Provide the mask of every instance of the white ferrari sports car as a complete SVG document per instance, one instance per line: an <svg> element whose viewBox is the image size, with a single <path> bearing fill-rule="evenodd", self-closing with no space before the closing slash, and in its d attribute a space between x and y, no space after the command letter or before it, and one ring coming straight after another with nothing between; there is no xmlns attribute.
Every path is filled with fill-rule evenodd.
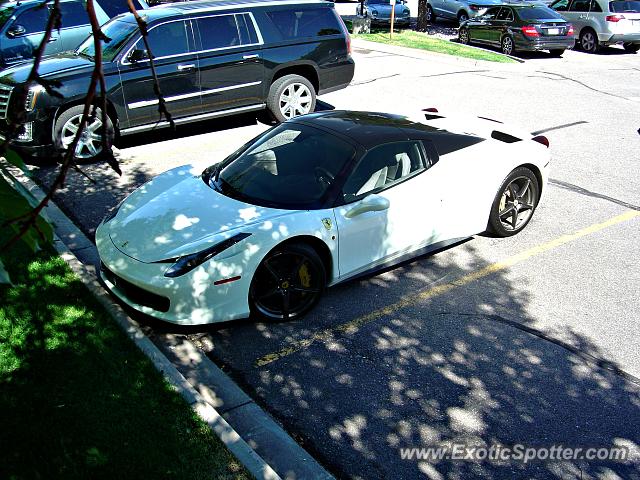
<svg viewBox="0 0 640 480"><path fill-rule="evenodd" d="M544 191L549 172L548 140L506 128L502 123L483 118L447 118L431 108L414 117L368 112L332 111L301 116L274 127L249 142L220 163L198 172L188 165L161 174L132 193L97 229L96 242L101 261L101 278L114 295L135 309L166 321L183 324L201 324L245 318L252 314L271 320L298 318L315 305L326 287L373 272L488 230L499 237L516 234L528 224Z"/></svg>

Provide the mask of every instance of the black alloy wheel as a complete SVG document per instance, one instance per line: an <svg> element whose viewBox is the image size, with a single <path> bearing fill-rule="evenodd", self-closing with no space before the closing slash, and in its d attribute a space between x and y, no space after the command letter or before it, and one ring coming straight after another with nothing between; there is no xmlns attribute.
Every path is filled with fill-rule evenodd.
<svg viewBox="0 0 640 480"><path fill-rule="evenodd" d="M312 308L319 300L326 285L326 270L318 254L311 246L300 243L293 243L276 248L266 256L257 269L252 280L249 293L250 304L252 311L261 317L270 320L287 320L299 318Z"/></svg>

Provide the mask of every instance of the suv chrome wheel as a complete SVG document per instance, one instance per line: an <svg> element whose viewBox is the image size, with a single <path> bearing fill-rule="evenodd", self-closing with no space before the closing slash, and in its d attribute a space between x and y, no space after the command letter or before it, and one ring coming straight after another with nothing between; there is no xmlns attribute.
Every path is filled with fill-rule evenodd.
<svg viewBox="0 0 640 480"><path fill-rule="evenodd" d="M111 145L114 137L114 129L111 120L107 116L107 126L103 125L101 109L96 109L94 119L90 115L77 143L74 154L74 158L81 160L88 160L95 159L103 153L103 136L106 132L108 145ZM54 134L57 148L62 151L68 150L72 144L80 126L84 108L84 105L75 105L66 110L60 115L56 121L54 129Z"/></svg>
<svg viewBox="0 0 640 480"><path fill-rule="evenodd" d="M312 95L307 86L301 83L294 83L285 88L285 89L280 96L279 107L282 114L285 118L289 119L299 115L303 115L310 112L312 101Z"/></svg>

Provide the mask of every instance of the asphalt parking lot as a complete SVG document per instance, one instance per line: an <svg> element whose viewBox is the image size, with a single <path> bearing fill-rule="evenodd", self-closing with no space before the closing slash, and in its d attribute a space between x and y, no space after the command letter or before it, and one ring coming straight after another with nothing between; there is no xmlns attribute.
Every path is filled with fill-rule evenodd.
<svg viewBox="0 0 640 480"><path fill-rule="evenodd" d="M561 59L533 53L520 65L489 64L355 42L356 76L350 88L320 98L336 108L402 112L436 106L440 111L487 116L543 133L551 140L552 178L544 199L527 229L516 237L500 240L479 235L457 246L369 278L332 288L316 309L300 321L275 324L247 322L185 329L140 319L157 335L187 335L223 368L333 474L341 478L640 478L640 359L638 355L640 278L637 260L640 256L640 181L637 176L640 145L640 58L613 47L596 56L568 50ZM124 175L118 178L101 165L88 165L83 169L100 184L99 188L74 172L57 201L89 236L107 211L127 193L157 173L186 162L204 166L217 161L269 126L250 116L186 127L171 135L165 131L128 139L118 147ZM399 448L458 441L485 444L628 446L634 456L628 463L575 461L530 463L401 460ZM37 175L46 184L54 172L43 168ZM415 205L417 222L424 206Z"/></svg>

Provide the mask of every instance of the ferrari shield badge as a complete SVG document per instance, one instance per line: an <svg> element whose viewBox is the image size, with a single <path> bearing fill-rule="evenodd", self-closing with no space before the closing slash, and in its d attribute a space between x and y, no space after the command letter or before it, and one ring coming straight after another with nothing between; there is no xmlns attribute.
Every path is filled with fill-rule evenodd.
<svg viewBox="0 0 640 480"><path fill-rule="evenodd" d="M327 230L331 230L332 226L332 222L331 219L327 218L323 218L322 221L322 222L324 226Z"/></svg>

